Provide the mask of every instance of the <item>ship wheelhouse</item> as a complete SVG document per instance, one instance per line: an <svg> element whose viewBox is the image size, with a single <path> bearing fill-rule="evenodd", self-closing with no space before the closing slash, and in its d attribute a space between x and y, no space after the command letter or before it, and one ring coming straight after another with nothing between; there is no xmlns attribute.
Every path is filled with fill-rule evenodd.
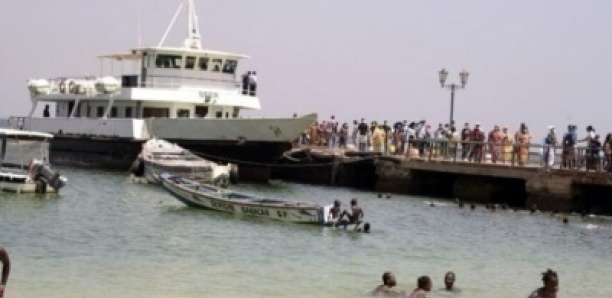
<svg viewBox="0 0 612 298"><path fill-rule="evenodd" d="M48 89L32 96L36 101L56 102L55 117L73 118L77 117L98 118L238 118L240 109L259 109L260 105L258 97L240 93L242 85L237 75L238 61L248 56L215 51L180 48L159 47L153 48L136 49L127 54L116 54L100 56L103 73L105 66L112 75L118 62L122 73L118 76L108 76L77 78L59 78L50 80ZM131 72L124 69L136 69ZM132 67L124 67L129 63ZM107 79L102 83L100 79Z"/></svg>

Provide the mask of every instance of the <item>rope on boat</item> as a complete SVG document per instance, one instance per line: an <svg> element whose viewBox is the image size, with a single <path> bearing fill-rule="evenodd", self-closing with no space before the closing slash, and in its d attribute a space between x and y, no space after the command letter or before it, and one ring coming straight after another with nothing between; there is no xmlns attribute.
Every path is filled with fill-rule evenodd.
<svg viewBox="0 0 612 298"><path fill-rule="evenodd" d="M317 167L327 167L337 165L338 161L341 157L339 156L334 156L332 161L323 163L294 164L265 163L255 162L235 159L227 158L190 150L192 153L207 159L236 164L238 165L257 166L264 167L287 168L294 168ZM371 156L370 157L352 158L345 159L340 162L345 164L361 162L367 160L372 160L376 157ZM291 157L290 161L296 161L297 159Z"/></svg>

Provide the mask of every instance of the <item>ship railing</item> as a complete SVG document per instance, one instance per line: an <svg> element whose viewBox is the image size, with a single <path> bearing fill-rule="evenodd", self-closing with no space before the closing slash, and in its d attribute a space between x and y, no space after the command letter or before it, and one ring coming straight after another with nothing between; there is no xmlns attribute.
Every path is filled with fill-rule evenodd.
<svg viewBox="0 0 612 298"><path fill-rule="evenodd" d="M514 143L498 143L467 141L452 142L446 139L414 139L407 142L389 142L386 148L381 144L378 148L370 146L368 150L377 151L389 155L394 155L407 159L417 159L427 161L441 161L455 163L497 164L513 167L540 167L544 169L601 172L612 172L612 148L605 146L596 146L580 143L573 146L552 145L533 143L526 144Z"/></svg>
<svg viewBox="0 0 612 298"><path fill-rule="evenodd" d="M25 125L26 117L20 116L10 116L7 120L7 128L19 130L23 130Z"/></svg>
<svg viewBox="0 0 612 298"><path fill-rule="evenodd" d="M140 87L145 88L183 89L201 89L205 87L215 87L225 89L235 90L241 87L241 85L238 81L207 78L194 78L184 77L162 76L149 76L146 81L140 83Z"/></svg>
<svg viewBox="0 0 612 298"><path fill-rule="evenodd" d="M61 117L55 118L36 118L17 116L12 116L8 118L9 126L14 129L25 130L32 130L48 132L52 134L56 134L79 137L123 137L141 139L149 138L149 134L144 119L120 118L89 118L85 117L65 118Z"/></svg>
<svg viewBox="0 0 612 298"><path fill-rule="evenodd" d="M242 84L235 80L228 80L209 78L195 78L183 77L161 76L151 76L144 82L140 82L140 76L136 75L125 75L121 76L103 76L106 77L112 77L118 80L122 88L146 88L169 89L204 89L210 87L223 90L234 91L238 91L242 88ZM47 94L57 95L58 94L77 94L89 96L95 96L104 93L97 91L95 85L97 80L103 77L98 76L67 76L65 77L57 77L45 79L49 84L49 90Z"/></svg>

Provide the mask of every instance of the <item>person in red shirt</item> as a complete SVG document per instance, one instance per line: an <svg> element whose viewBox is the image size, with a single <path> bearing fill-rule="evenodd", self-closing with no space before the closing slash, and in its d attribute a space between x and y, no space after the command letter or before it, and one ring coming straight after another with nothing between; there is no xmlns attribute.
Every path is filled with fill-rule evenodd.
<svg viewBox="0 0 612 298"><path fill-rule="evenodd" d="M471 161L480 162L482 161L482 154L483 144L485 140L485 137L483 132L480 127L480 124L477 123L472 131L471 140L473 142L472 147L470 158Z"/></svg>
<svg viewBox="0 0 612 298"><path fill-rule="evenodd" d="M499 160L502 144L503 136L502 138L502 134L500 131L499 126L495 125L493 130L490 132L488 137L489 151L491 155L491 160L494 164L495 163Z"/></svg>

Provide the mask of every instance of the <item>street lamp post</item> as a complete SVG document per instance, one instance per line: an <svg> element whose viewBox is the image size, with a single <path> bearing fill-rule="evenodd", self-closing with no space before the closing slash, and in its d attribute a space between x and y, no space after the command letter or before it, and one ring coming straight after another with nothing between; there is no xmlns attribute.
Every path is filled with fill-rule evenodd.
<svg viewBox="0 0 612 298"><path fill-rule="evenodd" d="M451 93L451 101L450 116L450 120L449 125L454 125L454 95L456 90L464 89L468 78L469 74L466 70L462 70L459 74L461 84L459 85L454 83L450 84L445 84L446 79L448 75L448 71L444 69L439 71L439 77L440 83L442 88L450 89Z"/></svg>

